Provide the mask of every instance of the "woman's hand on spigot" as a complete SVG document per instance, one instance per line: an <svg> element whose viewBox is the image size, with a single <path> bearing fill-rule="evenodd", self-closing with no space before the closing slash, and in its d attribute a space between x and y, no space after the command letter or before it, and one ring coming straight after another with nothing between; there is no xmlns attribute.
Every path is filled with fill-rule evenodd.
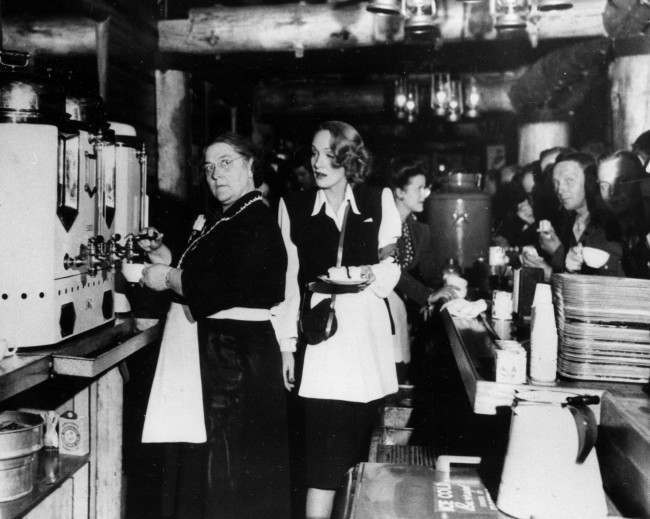
<svg viewBox="0 0 650 519"><path fill-rule="evenodd" d="M141 233L137 235L137 245L143 250L148 253L158 250L163 244L163 234L153 227L145 227Z"/></svg>
<svg viewBox="0 0 650 519"><path fill-rule="evenodd" d="M171 252L163 242L163 234L153 227L148 227L143 229L141 233L137 237L136 243L142 250L146 252L150 260L154 263L159 263L167 265L171 264L172 257Z"/></svg>

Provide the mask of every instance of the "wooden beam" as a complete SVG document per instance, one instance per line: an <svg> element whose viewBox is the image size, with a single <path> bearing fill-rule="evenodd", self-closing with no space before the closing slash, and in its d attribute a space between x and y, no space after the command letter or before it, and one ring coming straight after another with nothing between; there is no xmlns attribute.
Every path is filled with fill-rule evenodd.
<svg viewBox="0 0 650 519"><path fill-rule="evenodd" d="M370 83L354 84L346 84L339 81L321 81L317 82L299 81L284 81L259 86L255 92L255 114L262 119L269 116L312 116L341 114L366 115L377 115L386 109L392 110L393 87L390 78L382 77ZM511 112L515 111L507 92L523 73L522 70L514 72L478 74L474 75L481 98L481 111ZM420 88L423 108L428 102L430 79L428 75L412 75L408 78Z"/></svg>
<svg viewBox="0 0 650 519"><path fill-rule="evenodd" d="M4 49L24 51L34 54L43 54L59 56L84 55L94 55L96 51L96 22L90 18L76 17L45 19L8 19L3 21L2 43Z"/></svg>
<svg viewBox="0 0 650 519"><path fill-rule="evenodd" d="M317 49L336 49L377 45L383 42L401 38L400 27L395 27L395 39L386 34L387 23L366 10L366 3L338 6L330 4L300 4L267 5L240 7L217 6L210 8L192 9L187 20L164 20L158 22L159 36L159 50L165 53L213 54L256 51L294 51L298 57L304 50ZM606 34L603 26L602 15L605 5L604 0L574 0L574 7L568 11L555 11L540 12L536 22L537 38L542 39L592 37ZM494 28L485 24L466 24L463 3L450 0L440 14L441 21L440 30L443 41L456 41L476 39L496 39L498 35Z"/></svg>

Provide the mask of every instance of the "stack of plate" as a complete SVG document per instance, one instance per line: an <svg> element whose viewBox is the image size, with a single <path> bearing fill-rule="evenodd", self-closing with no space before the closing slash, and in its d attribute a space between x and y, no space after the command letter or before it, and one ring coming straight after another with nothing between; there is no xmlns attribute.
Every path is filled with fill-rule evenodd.
<svg viewBox="0 0 650 519"><path fill-rule="evenodd" d="M576 379L633 382L646 383L650 378L650 281L630 278L558 274L552 278L559 343L558 372L563 376Z"/></svg>

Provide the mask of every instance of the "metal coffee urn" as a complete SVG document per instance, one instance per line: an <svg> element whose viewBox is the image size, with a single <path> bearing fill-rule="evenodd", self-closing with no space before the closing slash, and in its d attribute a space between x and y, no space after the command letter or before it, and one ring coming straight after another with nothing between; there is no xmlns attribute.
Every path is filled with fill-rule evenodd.
<svg viewBox="0 0 650 519"><path fill-rule="evenodd" d="M454 172L449 175L442 184L442 189L431 194L425 203L424 214L431 231L435 272L441 272L445 264L451 259L456 260L463 271L470 268L479 256L485 256L489 248L490 238L491 208L490 196L480 191L480 175L471 173L462 173Z"/></svg>
<svg viewBox="0 0 650 519"><path fill-rule="evenodd" d="M143 228L148 227L147 164L147 156L144 142L138 138L135 128L127 124L110 121L110 129L115 133L116 179L116 198L118 202L115 215L115 233L121 237L123 242L127 237L139 234ZM116 314L130 312L131 307L126 296L126 281L120 271L116 275L115 306Z"/></svg>
<svg viewBox="0 0 650 519"><path fill-rule="evenodd" d="M66 113L66 100L60 86L45 78L27 75L14 69L0 74L0 252L0 338L17 347L28 348L53 344L113 320L113 265L109 244L112 233L115 207L115 154L105 142L105 130L93 121L70 118Z"/></svg>

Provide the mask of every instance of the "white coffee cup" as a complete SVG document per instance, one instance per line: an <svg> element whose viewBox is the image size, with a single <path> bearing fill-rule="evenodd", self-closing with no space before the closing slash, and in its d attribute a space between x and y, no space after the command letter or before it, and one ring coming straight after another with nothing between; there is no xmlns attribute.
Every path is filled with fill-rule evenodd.
<svg viewBox="0 0 650 519"><path fill-rule="evenodd" d="M142 273L144 268L150 265L146 263L122 263L121 271L124 277L128 282L133 283L138 283L142 277Z"/></svg>
<svg viewBox="0 0 650 519"><path fill-rule="evenodd" d="M512 293L505 291L494 290L493 295L492 317L495 319L502 319L507 320L512 319L513 306L512 305Z"/></svg>
<svg viewBox="0 0 650 519"><path fill-rule="evenodd" d="M610 254L604 250L592 247L583 247L582 252L584 261L589 267L594 268L600 268L604 266L607 262L609 260Z"/></svg>
<svg viewBox="0 0 650 519"><path fill-rule="evenodd" d="M489 266L500 266L508 264L508 257L507 259L505 248L500 246L489 246Z"/></svg>

